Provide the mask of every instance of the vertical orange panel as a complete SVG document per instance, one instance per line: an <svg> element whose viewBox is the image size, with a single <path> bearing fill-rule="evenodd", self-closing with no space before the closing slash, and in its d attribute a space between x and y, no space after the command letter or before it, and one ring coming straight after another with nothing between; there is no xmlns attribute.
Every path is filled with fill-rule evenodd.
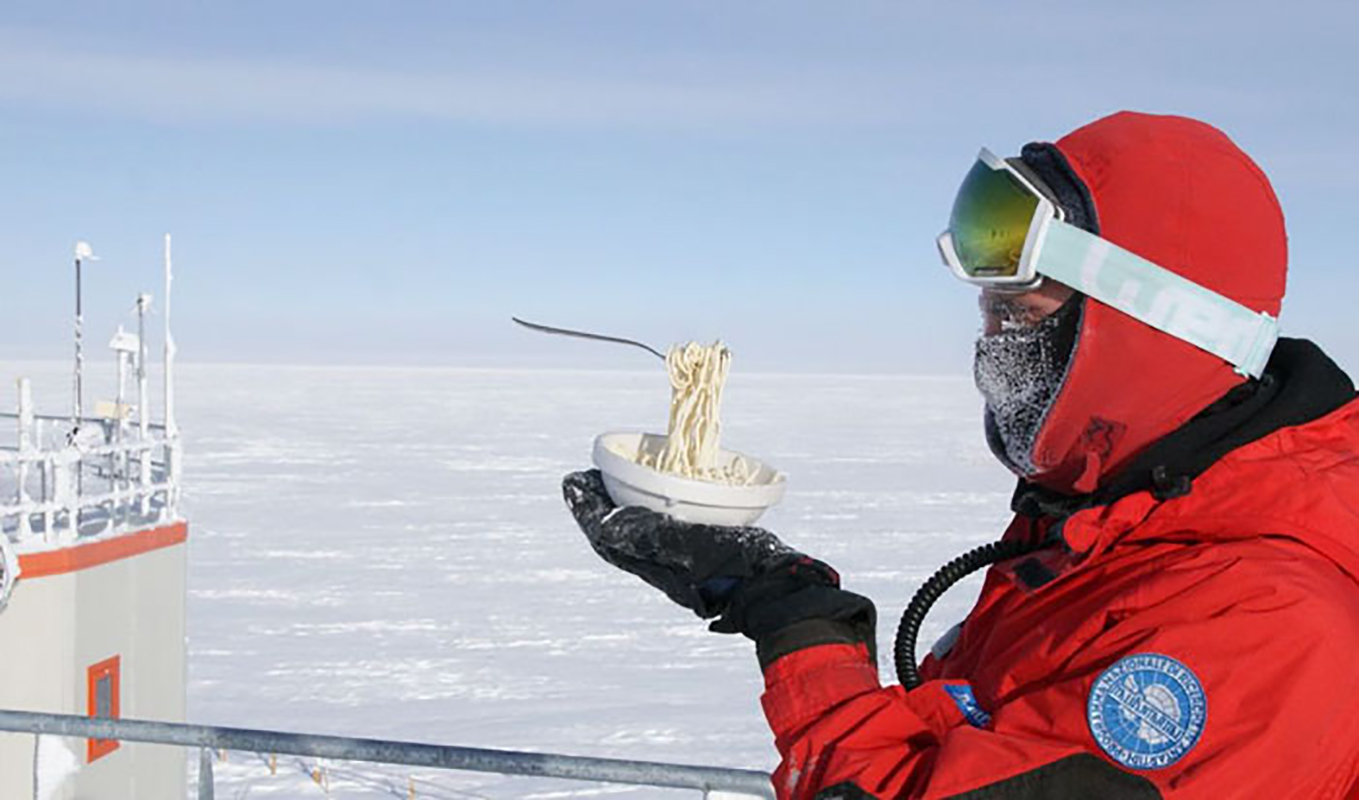
<svg viewBox="0 0 1359 800"><path fill-rule="evenodd" d="M93 718L104 717L115 719L120 718L120 656L114 656L87 668L87 715ZM87 763L92 762L118 749L121 744L116 740L89 739L87 747ZM106 697L106 708L100 709L101 683Z"/></svg>

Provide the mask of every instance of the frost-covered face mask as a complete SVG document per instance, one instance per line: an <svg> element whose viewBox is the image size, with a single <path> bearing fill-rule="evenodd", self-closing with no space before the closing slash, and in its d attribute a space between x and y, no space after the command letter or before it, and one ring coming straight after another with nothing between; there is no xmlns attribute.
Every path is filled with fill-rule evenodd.
<svg viewBox="0 0 1359 800"><path fill-rule="evenodd" d="M1031 477L1039 472L1033 461L1034 445L1045 418L1063 384L1072 356L1083 302L1077 296L1048 316L1034 321L1020 306L1006 310L1003 298L992 301L1002 306L989 305L986 313L1000 316L1000 331L979 336L976 345L974 364L974 380L986 403L985 424L988 444L997 458L1020 477Z"/></svg>

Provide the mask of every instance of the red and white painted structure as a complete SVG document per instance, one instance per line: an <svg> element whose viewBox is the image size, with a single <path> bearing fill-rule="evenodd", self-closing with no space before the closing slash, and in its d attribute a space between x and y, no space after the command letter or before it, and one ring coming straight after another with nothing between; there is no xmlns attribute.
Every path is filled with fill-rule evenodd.
<svg viewBox="0 0 1359 800"><path fill-rule="evenodd" d="M152 420L145 323L151 296L137 296L138 332L119 331L110 344L118 358L118 397L98 404L96 416L84 416L78 387L70 415L36 414L28 380L17 380L17 411L0 413L0 708L106 717L129 717L176 722L184 720L186 672L185 619L187 524L179 513L180 437L174 414L173 374L175 349L169 326L170 242L165 238L163 381L159 422ZM0 798L183 800L187 788L184 750L99 740L36 740L33 736L0 735ZM81 361L77 343L76 386L80 386ZM135 380L135 394L125 398L129 376ZM89 258L88 245L76 252Z"/></svg>

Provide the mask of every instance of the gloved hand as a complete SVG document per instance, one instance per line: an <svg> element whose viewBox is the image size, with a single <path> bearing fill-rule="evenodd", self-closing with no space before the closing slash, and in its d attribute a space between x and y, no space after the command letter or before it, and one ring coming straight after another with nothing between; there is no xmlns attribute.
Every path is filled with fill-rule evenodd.
<svg viewBox="0 0 1359 800"><path fill-rule="evenodd" d="M562 483L565 501L594 550L607 562L633 574L666 594L671 600L706 619L717 617L709 629L725 633L742 633L760 643L762 663L792 650L811 644L835 641L867 642L872 649L875 609L868 599L839 589L839 576L831 567L794 550L769 531L756 527L730 527L687 523L641 507L617 507L608 495L598 470L568 474ZM785 637L790 627L811 635L812 642L804 636ZM828 625L807 625L818 620Z"/></svg>

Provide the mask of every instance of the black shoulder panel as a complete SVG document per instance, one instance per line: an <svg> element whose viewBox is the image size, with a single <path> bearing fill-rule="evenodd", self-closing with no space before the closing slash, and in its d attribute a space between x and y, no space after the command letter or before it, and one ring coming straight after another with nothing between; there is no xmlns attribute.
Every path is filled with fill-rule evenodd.
<svg viewBox="0 0 1359 800"><path fill-rule="evenodd" d="M975 790L954 796L948 800L1087 800L1094 797L1103 800L1161 800L1162 796L1157 788L1146 778L1124 772L1091 754L1078 754L1051 763Z"/></svg>
<svg viewBox="0 0 1359 800"><path fill-rule="evenodd" d="M877 796L870 794L855 784L848 782L843 782L834 786L823 789L814 796L813 800L881 800Z"/></svg>

